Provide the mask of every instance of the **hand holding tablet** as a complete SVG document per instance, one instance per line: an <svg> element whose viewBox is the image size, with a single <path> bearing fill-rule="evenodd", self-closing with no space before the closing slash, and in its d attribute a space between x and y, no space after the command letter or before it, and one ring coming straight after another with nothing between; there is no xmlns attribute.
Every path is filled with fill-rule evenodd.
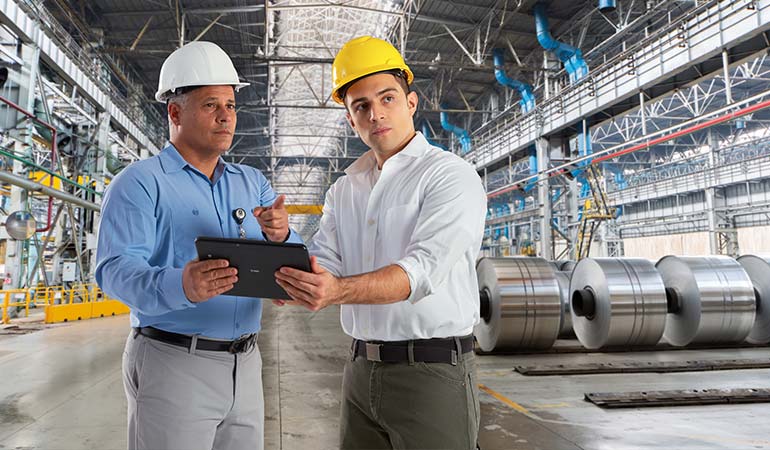
<svg viewBox="0 0 770 450"><path fill-rule="evenodd" d="M236 239L209 237L198 237L195 242L199 260L224 259L229 260L230 266L238 269L238 280L231 290L221 295L228 295L260 298L283 299L290 299L289 295L276 283L274 274L282 267L286 266L310 272L310 263L307 249L304 244L284 243L276 243L258 240L246 239Z"/></svg>

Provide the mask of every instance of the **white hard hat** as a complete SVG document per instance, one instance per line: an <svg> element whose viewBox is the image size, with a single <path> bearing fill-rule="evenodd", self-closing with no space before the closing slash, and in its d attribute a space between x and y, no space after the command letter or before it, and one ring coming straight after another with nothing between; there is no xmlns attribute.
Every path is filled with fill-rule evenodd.
<svg viewBox="0 0 770 450"><path fill-rule="evenodd" d="M229 56L217 45L211 42L201 41L193 41L176 50L167 57L161 68L159 79L158 90L155 95L156 101L164 102L172 92L179 88L192 86L233 85L236 91L250 83L240 82L237 72Z"/></svg>

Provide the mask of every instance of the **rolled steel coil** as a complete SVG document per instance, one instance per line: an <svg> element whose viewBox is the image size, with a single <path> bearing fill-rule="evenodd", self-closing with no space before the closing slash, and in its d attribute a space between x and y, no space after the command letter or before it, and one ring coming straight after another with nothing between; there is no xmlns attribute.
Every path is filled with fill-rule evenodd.
<svg viewBox="0 0 770 450"><path fill-rule="evenodd" d="M739 343L748 336L754 325L756 310L754 287L748 275L741 265L734 259L724 256L689 257L679 256L666 256L658 261L656 266L665 284L669 311L664 336L669 343L676 346L685 346L692 343Z"/></svg>
<svg viewBox="0 0 770 450"><path fill-rule="evenodd" d="M657 344L664 332L667 308L664 284L652 263L646 259L632 258L590 258L579 261L572 273L570 285L572 322L575 333L582 345L589 349L594 349L613 346L637 346Z"/></svg>
<svg viewBox="0 0 770 450"><path fill-rule="evenodd" d="M572 323L570 303L570 291L569 287L570 281L570 273L560 271L555 273L559 285L561 302L560 321L560 325L558 337L570 337L574 336Z"/></svg>
<svg viewBox="0 0 770 450"><path fill-rule="evenodd" d="M511 258L483 258L477 264L477 268L481 305L481 323L474 328L474 334L482 350L487 352L529 349L546 349L551 347L555 341L559 332L561 303L559 287L552 264L545 259L528 257L515 257Z"/></svg>
<svg viewBox="0 0 770 450"><path fill-rule="evenodd" d="M748 342L756 344L765 344L770 342L770 257L761 257L753 255L745 255L738 258L737 260L747 273L753 285L755 295L756 307L756 315L753 327L746 339Z"/></svg>

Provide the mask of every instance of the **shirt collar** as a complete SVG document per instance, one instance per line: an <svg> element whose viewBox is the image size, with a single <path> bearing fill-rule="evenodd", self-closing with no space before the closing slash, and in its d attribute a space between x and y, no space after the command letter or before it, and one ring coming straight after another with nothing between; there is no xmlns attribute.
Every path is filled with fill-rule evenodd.
<svg viewBox="0 0 770 450"><path fill-rule="evenodd" d="M420 158L426 153L430 146L422 133L418 131L406 146L400 151L390 158L396 160L406 158ZM355 175L371 171L376 164L376 159L374 155L374 151L370 149L359 158L344 171L348 175Z"/></svg>
<svg viewBox="0 0 770 450"><path fill-rule="evenodd" d="M172 173L182 170L186 167L189 167L193 168L182 156L171 142L167 142L166 146L161 152L159 156L162 167L165 173ZM224 164L224 170L233 173L242 173L242 170L236 165L231 163L227 163L220 155L215 173L222 170L221 168Z"/></svg>

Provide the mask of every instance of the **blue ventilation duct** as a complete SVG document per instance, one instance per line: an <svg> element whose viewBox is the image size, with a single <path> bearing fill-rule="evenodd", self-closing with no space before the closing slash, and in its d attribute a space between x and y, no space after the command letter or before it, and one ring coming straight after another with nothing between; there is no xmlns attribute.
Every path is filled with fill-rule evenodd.
<svg viewBox="0 0 770 450"><path fill-rule="evenodd" d="M620 170L613 172L613 174L614 180L616 185L619 190L626 189L628 186L623 174L622 170Z"/></svg>
<svg viewBox="0 0 770 450"><path fill-rule="evenodd" d="M534 8L535 21L538 41L545 50L553 52L564 64L572 83L577 82L588 74L588 67L582 55L581 50L556 40L552 37L549 30L548 21L545 10L547 6L543 3L537 3Z"/></svg>
<svg viewBox="0 0 770 450"><path fill-rule="evenodd" d="M598 4L598 8L601 12L605 13L613 11L616 9L616 0L599 0Z"/></svg>
<svg viewBox="0 0 770 450"><path fill-rule="evenodd" d="M522 112L526 114L535 108L535 97L531 85L509 78L504 71L504 50L496 47L493 51L493 56L495 77L499 84L517 90L521 97L520 103Z"/></svg>
<svg viewBox="0 0 770 450"><path fill-rule="evenodd" d="M592 147L590 131L586 131L585 133L582 132L577 135L578 143L578 153L580 157L586 156L592 154ZM590 186L585 177L583 170L580 170L579 174L576 177L578 181L582 183L580 194L580 198L587 198L590 194ZM584 169L587 165L591 163L591 159L587 159L578 163L578 167Z"/></svg>
<svg viewBox="0 0 770 450"><path fill-rule="evenodd" d="M471 151L471 145L472 141L469 132L448 122L448 114L444 111L440 111L440 117L441 125L444 130L451 132L456 135L460 142L462 147L462 153L463 155ZM442 106L442 110L446 108Z"/></svg>
<svg viewBox="0 0 770 450"><path fill-rule="evenodd" d="M427 122L423 122L422 129L422 133L430 145L440 148L445 151L449 150L448 149L445 145L438 143L434 141L429 137L430 135L430 127L429 127Z"/></svg>
<svg viewBox="0 0 770 450"><path fill-rule="evenodd" d="M538 171L537 166L537 158L535 150L531 150L529 158L529 176L537 175ZM532 179L526 183L526 185L522 188L525 193L529 193L535 187L537 183L537 179Z"/></svg>

